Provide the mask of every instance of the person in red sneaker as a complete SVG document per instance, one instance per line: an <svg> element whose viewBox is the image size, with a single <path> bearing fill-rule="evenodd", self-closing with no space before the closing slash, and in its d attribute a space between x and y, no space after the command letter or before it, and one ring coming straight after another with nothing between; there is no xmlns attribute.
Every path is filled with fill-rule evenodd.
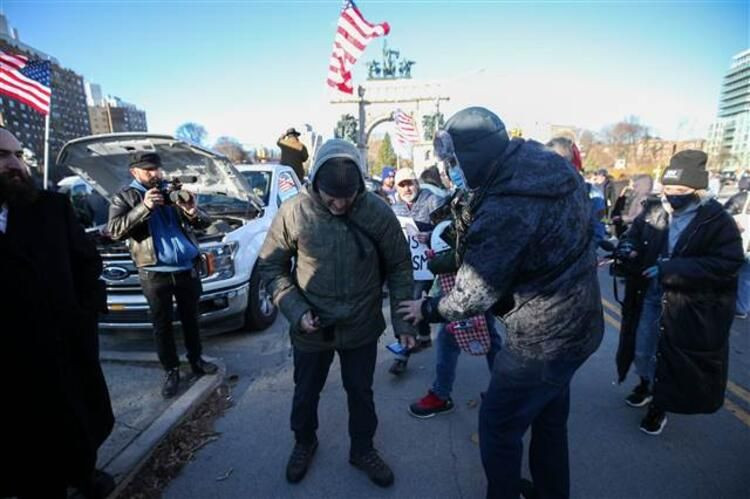
<svg viewBox="0 0 750 499"><path fill-rule="evenodd" d="M451 396L458 360L461 350L453 334L448 331L445 325L441 325L437 333L436 346L436 359L435 376L432 387L424 397L410 405L408 410L411 415L418 418L429 418L439 414L450 413L455 409ZM486 319L491 341L490 349L485 355L488 366L491 372L494 359L497 353L501 348L501 339L494 325L495 320L491 314L486 314Z"/></svg>

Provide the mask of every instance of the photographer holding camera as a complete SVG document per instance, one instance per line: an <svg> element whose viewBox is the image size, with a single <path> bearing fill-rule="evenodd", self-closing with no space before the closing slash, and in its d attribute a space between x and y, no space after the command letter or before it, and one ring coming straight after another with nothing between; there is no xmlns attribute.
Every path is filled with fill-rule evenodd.
<svg viewBox="0 0 750 499"><path fill-rule="evenodd" d="M620 383L625 380L632 362L641 381L625 400L630 407L642 407L651 403L639 429L650 435L660 434L667 422L666 411L686 414L715 412L722 406L727 380L729 331L733 320L738 271L743 261L740 234L730 215L707 193L708 177L705 168L707 157L702 151L686 150L673 155L662 176L663 192L661 198L647 200L643 210L626 233L615 254L615 274L627 277L619 344L616 359Z"/></svg>
<svg viewBox="0 0 750 499"><path fill-rule="evenodd" d="M167 374L162 389L163 398L170 398L177 394L179 386L179 363L172 325L173 310L172 301L176 300L190 366L195 375L212 374L217 371L217 365L203 360L198 321L198 303L202 289L197 267L200 260L199 246L191 228L207 227L210 223L208 216L198 209L194 195L164 181L161 158L156 152L142 152L134 154L130 162L130 172L134 179L132 183L114 196L110 207L108 228L113 240L127 239L132 258L139 272L140 283L150 308L158 357Z"/></svg>

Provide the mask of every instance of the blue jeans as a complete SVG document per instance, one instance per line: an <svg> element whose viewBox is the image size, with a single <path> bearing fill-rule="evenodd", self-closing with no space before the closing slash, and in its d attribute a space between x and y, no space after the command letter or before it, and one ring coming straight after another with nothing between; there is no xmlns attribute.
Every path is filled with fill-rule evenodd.
<svg viewBox="0 0 750 499"><path fill-rule="evenodd" d="M659 331L659 325L662 308L661 303L663 292L657 280L652 279L645 293L643 306L636 333L636 339L634 357L634 363L637 374L642 378L653 381L656 368L656 355L658 347Z"/></svg>
<svg viewBox="0 0 750 499"><path fill-rule="evenodd" d="M750 313L750 257L748 257L739 272L738 285L738 291L736 303L736 312L739 314L746 314Z"/></svg>
<svg viewBox="0 0 750 499"><path fill-rule="evenodd" d="M437 334L436 357L436 376L432 388L432 392L440 398L444 400L450 397L455 379L456 367L461 350L454 336L446 330L445 324L441 324ZM500 350L502 344L501 339L495 327L495 317L491 314L485 314L490 335L490 349L486 355L486 358L489 369L492 370L493 361L496 355Z"/></svg>
<svg viewBox="0 0 750 499"><path fill-rule="evenodd" d="M569 483L567 425L570 402L569 386L573 375L585 359L571 360L538 360L521 357L505 348L498 353L494 362L491 381L481 405L479 420L479 432L481 457L488 483L487 497L492 499L519 498L524 434L531 425L531 438L529 456L531 475L540 498L569 498Z"/></svg>

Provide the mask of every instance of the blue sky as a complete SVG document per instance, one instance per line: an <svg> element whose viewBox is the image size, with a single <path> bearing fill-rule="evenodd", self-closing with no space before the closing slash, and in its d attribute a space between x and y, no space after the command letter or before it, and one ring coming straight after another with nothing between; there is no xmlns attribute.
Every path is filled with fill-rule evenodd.
<svg viewBox="0 0 750 499"><path fill-rule="evenodd" d="M748 1L450 1L358 1L358 5L369 22L390 22L389 44L417 62L412 75L419 80L442 81L452 100L441 106L448 115L468 105L485 105L511 125L534 131L546 123L575 125L595 129L633 114L663 137L684 139L703 135L716 113L721 79L735 54L750 47ZM1 8L24 42L54 56L65 66L102 85L104 92L116 95L146 110L150 131L171 133L184 121L203 123L213 138L229 134L250 145L271 144L284 128L310 123L327 136L341 111L328 104L331 96L324 79L341 1L71 1L1 0ZM354 72L355 84L365 79L364 61L380 57L381 40L372 41Z"/></svg>

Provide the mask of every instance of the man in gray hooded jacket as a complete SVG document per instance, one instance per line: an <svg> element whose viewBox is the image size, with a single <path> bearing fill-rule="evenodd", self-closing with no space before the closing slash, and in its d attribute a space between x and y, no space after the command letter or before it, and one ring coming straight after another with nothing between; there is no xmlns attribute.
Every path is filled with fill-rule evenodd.
<svg viewBox="0 0 750 499"><path fill-rule="evenodd" d="M456 253L460 259L455 287L446 296L403 303L400 310L408 320L451 321L495 310L507 326L506 344L494 360L491 382L481 405L479 428L481 456L488 482L487 498L519 498L524 433L531 426L530 467L538 497L569 497L567 433L571 376L598 346L603 335L603 318L596 269L595 249L589 223L589 202L582 178L559 156L538 143L517 138L510 140L502 121L486 108L465 108L450 119L435 138L436 153L453 183L468 190L467 205L456 218L459 237Z"/></svg>
<svg viewBox="0 0 750 499"><path fill-rule="evenodd" d="M288 462L286 475L289 482L296 483L304 477L317 447L317 405L335 353L339 354L343 384L347 394L349 411L350 463L366 472L372 481L381 486L390 486L394 479L392 472L373 447L373 439L377 425L372 388L378 341L385 328L382 306L382 284L387 281L390 294L393 328L403 347L414 347L414 328L394 313L398 302L411 298L413 284L410 252L397 219L389 207L376 195L365 190L359 153L353 145L343 140L334 139L325 143L317 153L308 184L301 194L283 204L273 221L261 250L259 264L261 275L278 306L289 322L294 355L294 375L295 387L291 418L296 444Z"/></svg>

